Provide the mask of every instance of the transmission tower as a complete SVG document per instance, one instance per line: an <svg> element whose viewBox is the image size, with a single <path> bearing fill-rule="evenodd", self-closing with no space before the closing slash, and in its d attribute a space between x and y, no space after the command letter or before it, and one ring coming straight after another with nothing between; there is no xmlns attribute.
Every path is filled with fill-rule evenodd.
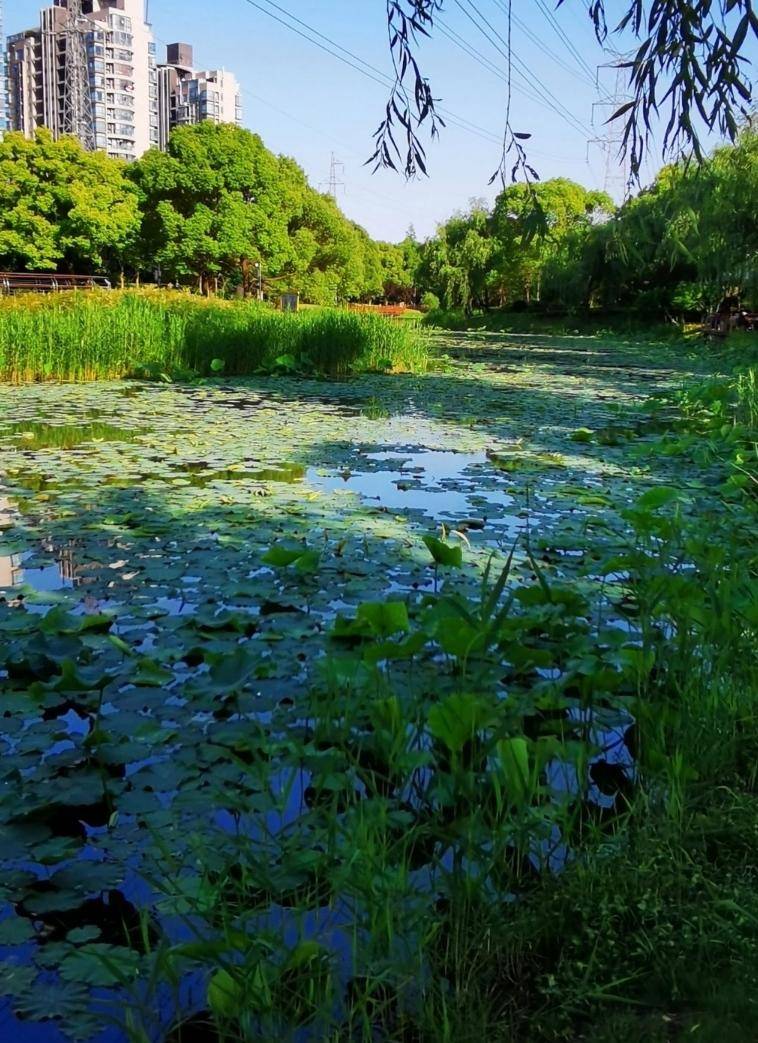
<svg viewBox="0 0 758 1043"><path fill-rule="evenodd" d="M627 92L627 82L626 71L619 66L625 57L619 53L613 52L611 62L598 66L596 80L600 92L603 70L612 70L616 73L612 91L603 90L604 100L594 102L592 109L592 126L597 127L599 121L602 132L596 137L589 139L587 144L588 160L591 147L599 148L605 158L603 190L617 200L623 199L628 195L630 178L629 164L626 156L622 155L623 133L623 123L616 121L608 122L611 116L627 102L631 100Z"/></svg>
<svg viewBox="0 0 758 1043"><path fill-rule="evenodd" d="M63 133L75 136L86 150L91 151L95 149L94 121L89 76L86 42L87 33L91 27L82 12L82 0L67 0L67 16L63 31L65 39L65 70L63 120Z"/></svg>
<svg viewBox="0 0 758 1043"><path fill-rule="evenodd" d="M8 119L7 104L8 92L6 58L6 42L4 32L4 0L0 0L0 140L8 127Z"/></svg>
<svg viewBox="0 0 758 1043"><path fill-rule="evenodd" d="M345 187L345 182L341 179L339 175L344 173L344 164L336 156L332 151L331 157L329 178L327 184L327 192L336 202L338 194L338 190Z"/></svg>

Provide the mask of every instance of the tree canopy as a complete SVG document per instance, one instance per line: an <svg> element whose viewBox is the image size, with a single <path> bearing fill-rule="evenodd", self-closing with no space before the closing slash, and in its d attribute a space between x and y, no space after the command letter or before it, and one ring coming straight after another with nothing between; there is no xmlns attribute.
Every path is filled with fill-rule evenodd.
<svg viewBox="0 0 758 1043"><path fill-rule="evenodd" d="M273 155L257 135L232 125L206 122L174 130L166 153L153 149L130 166L99 153L88 153L71 137L56 141L43 129L32 141L11 133L0 144L0 266L13 269L141 274L203 290L218 289L251 293L257 288L258 268L268 292L295 291L311 302L325 304L351 300L410 299L412 280L405 247L376 241L342 213L334 200L312 188L302 170L292 158Z"/></svg>
<svg viewBox="0 0 758 1043"><path fill-rule="evenodd" d="M758 221L754 210L758 191L758 136L748 123L733 146L721 146L699 166L682 162L663 168L651 186L617 209L608 196L560 178L530 186L515 184L503 188L491 210L478 203L439 226L437 234L422 246L417 280L420 292L432 291L447 308L537 305L571 311L594 307L636 309L655 316L695 313L716 304L724 292L738 292L754 300L758 292Z"/></svg>
<svg viewBox="0 0 758 1043"><path fill-rule="evenodd" d="M617 209L609 197L563 178L505 185L491 206L479 199L441 224L428 240L420 243L411 231L401 244L378 242L343 214L332 197L314 190L295 160L272 154L257 135L230 125L201 124L175 130L167 153L151 151L129 167L100 153L85 153L74 139L55 140L43 130L33 142L11 133L0 144L0 266L11 269L96 272L153 278L158 268L163 281L198 289L251 294L257 289L258 268L269 297L289 290L318 305L352 301L428 302L470 311L476 308L538 306L574 310L591 307L638 308L660 314L695 312L713 303L730 287L755 296L758 248L755 200L758 195L758 136L748 121L735 144L720 147L699 166L680 162L663 168L652 185Z"/></svg>
<svg viewBox="0 0 758 1043"><path fill-rule="evenodd" d="M40 130L35 141L28 141L19 133L8 134L0 143L0 257L5 267L15 269L85 272L120 269L124 259L134 248L140 225L140 215L136 191L124 175L124 166L102 153L87 153L72 138L54 141L49 131Z"/></svg>

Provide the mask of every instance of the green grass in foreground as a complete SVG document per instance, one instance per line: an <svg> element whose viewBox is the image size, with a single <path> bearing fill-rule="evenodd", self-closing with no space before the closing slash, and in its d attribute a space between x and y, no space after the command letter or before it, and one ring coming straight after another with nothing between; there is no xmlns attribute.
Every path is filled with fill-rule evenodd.
<svg viewBox="0 0 758 1043"><path fill-rule="evenodd" d="M279 313L256 302L208 300L165 291L115 291L107 293L86 292L35 297L29 295L0 301L0 381L108 379L143 373L249 375L257 371L276 369L338 375L371 370L425 370L427 357L422 333L408 325L376 316L335 310L293 315Z"/></svg>

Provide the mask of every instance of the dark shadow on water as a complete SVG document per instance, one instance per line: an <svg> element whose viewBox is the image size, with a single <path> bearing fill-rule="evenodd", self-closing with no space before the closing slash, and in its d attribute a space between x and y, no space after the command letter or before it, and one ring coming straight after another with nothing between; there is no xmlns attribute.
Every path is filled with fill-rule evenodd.
<svg viewBox="0 0 758 1043"><path fill-rule="evenodd" d="M105 894L120 893L137 908L150 907L155 891L136 878L160 874L159 837L189 861L193 842L210 855L236 832L259 839L290 824L313 797L305 772L288 784L267 762L269 740L306 734L299 706L337 610L350 614L360 600L413 599L429 588L433 573L419 537L442 521L483 520L467 533L480 562L489 547L506 548L529 521L533 538L556 522L549 484L580 479L582 462L622 458L626 449L564 442L563 451L577 453L572 466L538 478L530 468L502 471L483 450L460 451L405 439L395 445L376 438L377 426L398 415L465 426L467 413L481 417L486 438L500 448L526 424L535 428L524 455L556 451L539 424L555 430L599 426L609 411L601 396L619 393L617 369L579 350L568 352L580 387L549 387L567 357L555 350L535 360L539 380L525 388L485 380L489 354L482 361L482 375L454 370L420 377L372 377L341 384L264 378L204 389L140 385L139 399L152 403L165 394L186 396L196 410L228 409L233 424L303 401L357 420L352 445L318 440L307 450L293 439L291 458L238 471L199 458L168 468L186 477L187 490L163 494L151 474L123 489L102 480L80 497L81 511L57 519L55 498L47 508L53 521L34 521L34 496L72 492L49 485L27 488L26 515L14 520L11 535L21 543L10 566L37 592L68 587L65 615L42 637L16 624L40 619L47 605L0 606L0 636L19 650L1 683L8 708L1 737L4 792L0 789L0 828L8 904L0 918L32 925L31 939L4 951L25 969L49 936L49 923L28 917L30 896L58 897L67 913ZM264 564L263 556L278 541L323 552L313 575ZM59 1026L10 1022L13 1043L60 1043ZM630 366L620 401L645 393ZM523 348L497 348L497 365L507 365ZM279 487L274 510L254 490ZM113 621L82 629L77 622L104 613ZM98 663L113 673L94 687L91 680ZM284 883L276 898L283 909L295 892ZM641 475L625 479L632 493L650 480ZM472 571L460 589L475 591L479 575ZM672 372L662 366L655 380L664 385ZM676 463L653 461L663 475ZM76 448L63 437L49 448ZM0 1004L0 1029L10 1025ZM193 499L201 487L209 502Z"/></svg>

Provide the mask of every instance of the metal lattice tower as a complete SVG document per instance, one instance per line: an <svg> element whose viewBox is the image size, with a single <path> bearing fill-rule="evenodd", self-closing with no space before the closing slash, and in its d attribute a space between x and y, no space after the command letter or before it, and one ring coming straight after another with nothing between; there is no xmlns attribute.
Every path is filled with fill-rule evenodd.
<svg viewBox="0 0 758 1043"><path fill-rule="evenodd" d="M4 0L0 0L0 139L8 128L8 89L6 55L6 42L4 32Z"/></svg>
<svg viewBox="0 0 758 1043"><path fill-rule="evenodd" d="M345 182L339 178L339 173L344 171L344 165L336 156L334 152L331 153L330 173L328 183L327 192L336 202L339 188L344 188Z"/></svg>
<svg viewBox="0 0 758 1043"><path fill-rule="evenodd" d="M87 56L86 37L90 27L89 23L82 13L82 0L67 0L67 9L68 13L63 31L65 39L65 71L63 117L63 133L76 137L87 151L95 150L95 139L94 122Z"/></svg>
<svg viewBox="0 0 758 1043"><path fill-rule="evenodd" d="M615 81L612 91L603 90L604 99L593 104L592 124L595 128L597 119L602 119L602 134L588 141L588 151L593 146L599 148L605 155L604 181L603 190L619 201L627 196L629 191L630 171L627 157L621 155L623 136L623 122L615 121L608 123L610 116L630 100L627 90L627 81L626 70L620 66L625 56L614 52L612 61L597 67L597 86L600 91L602 70L615 70Z"/></svg>

